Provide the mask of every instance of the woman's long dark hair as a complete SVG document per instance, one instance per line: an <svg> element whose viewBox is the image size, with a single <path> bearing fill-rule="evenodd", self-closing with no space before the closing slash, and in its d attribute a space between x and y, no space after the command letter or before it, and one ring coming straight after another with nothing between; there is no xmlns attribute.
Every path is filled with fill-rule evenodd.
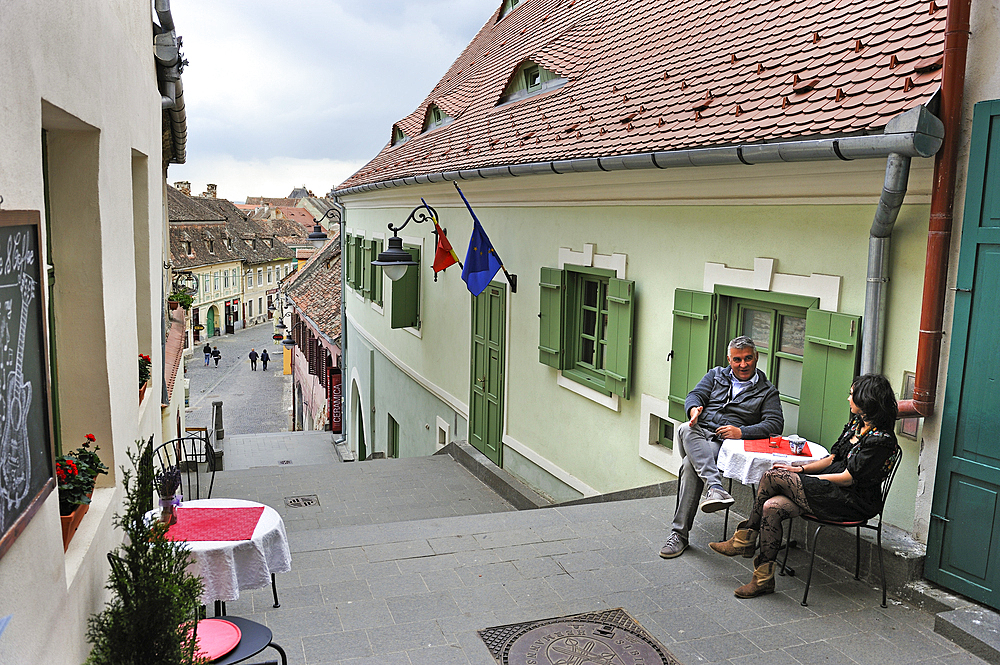
<svg viewBox="0 0 1000 665"><path fill-rule="evenodd" d="M884 430L890 430L894 427L898 411L897 400L893 389L887 378L879 374L867 374L856 378L852 385L854 403L861 411L863 418L877 428Z"/></svg>

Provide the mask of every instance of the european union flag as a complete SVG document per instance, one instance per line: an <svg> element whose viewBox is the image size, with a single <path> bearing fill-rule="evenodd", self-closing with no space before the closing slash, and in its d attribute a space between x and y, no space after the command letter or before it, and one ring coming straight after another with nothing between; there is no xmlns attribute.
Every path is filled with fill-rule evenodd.
<svg viewBox="0 0 1000 665"><path fill-rule="evenodd" d="M485 289L502 266L498 258L491 242L478 220L474 216L474 229L471 237L463 270L462 278L467 284L469 290L474 296L478 296Z"/></svg>

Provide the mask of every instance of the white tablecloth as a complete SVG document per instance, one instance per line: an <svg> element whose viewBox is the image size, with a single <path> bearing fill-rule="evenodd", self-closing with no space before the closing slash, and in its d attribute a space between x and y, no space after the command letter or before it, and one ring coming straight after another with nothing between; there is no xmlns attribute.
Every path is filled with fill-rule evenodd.
<svg viewBox="0 0 1000 665"><path fill-rule="evenodd" d="M725 440L718 456L717 464L724 477L734 479L745 485L757 484L766 470L770 469L775 462L783 462L790 463L794 461L805 462L812 461L826 457L829 453L817 443L809 442L811 456L793 455L788 455L777 453L754 453L744 451L744 440Z"/></svg>
<svg viewBox="0 0 1000 665"><path fill-rule="evenodd" d="M245 500L220 498L214 499L183 501L184 508L264 507L251 539L239 541L188 541L193 558L188 570L202 578L204 585L202 602L206 604L216 600L233 601L238 600L240 590L261 588L269 585L271 573L287 572L291 570L291 558L285 529L280 515L272 508L263 504Z"/></svg>

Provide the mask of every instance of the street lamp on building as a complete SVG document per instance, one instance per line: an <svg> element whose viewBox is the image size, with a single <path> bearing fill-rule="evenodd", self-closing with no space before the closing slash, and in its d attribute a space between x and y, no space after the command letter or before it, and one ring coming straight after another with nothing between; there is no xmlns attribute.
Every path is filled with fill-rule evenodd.
<svg viewBox="0 0 1000 665"><path fill-rule="evenodd" d="M332 208L319 218L314 220L314 228L313 232L309 234L308 239L311 244L317 249L322 249L328 240L328 237L322 229L321 222L327 219L334 219L339 212L336 208Z"/></svg>
<svg viewBox="0 0 1000 665"><path fill-rule="evenodd" d="M381 267L385 275L392 281L396 281L402 278L409 266L418 265L409 253L403 249L402 240L397 234L410 222L421 223L428 221L433 221L437 219L436 211L423 201L422 205L412 210L406 220L398 228L389 223L388 228L393 232L393 236L388 239L386 250L380 253L375 261L371 261L371 265Z"/></svg>

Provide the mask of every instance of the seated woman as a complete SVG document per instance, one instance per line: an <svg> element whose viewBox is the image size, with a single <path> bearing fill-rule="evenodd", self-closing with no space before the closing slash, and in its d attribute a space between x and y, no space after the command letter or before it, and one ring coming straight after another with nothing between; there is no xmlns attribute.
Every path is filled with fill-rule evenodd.
<svg viewBox="0 0 1000 665"><path fill-rule="evenodd" d="M827 457L803 464L776 463L760 480L754 506L749 519L739 524L733 537L726 542L710 543L712 549L727 556L753 557L759 533L761 550L754 561L755 569L751 582L734 590L738 598L749 598L775 592L774 567L782 539L782 521L806 513L828 520L845 521L871 518L881 510L881 484L891 468L899 449L893 429L897 414L897 403L892 387L883 375L867 374L856 379L851 387L848 399L852 416Z"/></svg>

